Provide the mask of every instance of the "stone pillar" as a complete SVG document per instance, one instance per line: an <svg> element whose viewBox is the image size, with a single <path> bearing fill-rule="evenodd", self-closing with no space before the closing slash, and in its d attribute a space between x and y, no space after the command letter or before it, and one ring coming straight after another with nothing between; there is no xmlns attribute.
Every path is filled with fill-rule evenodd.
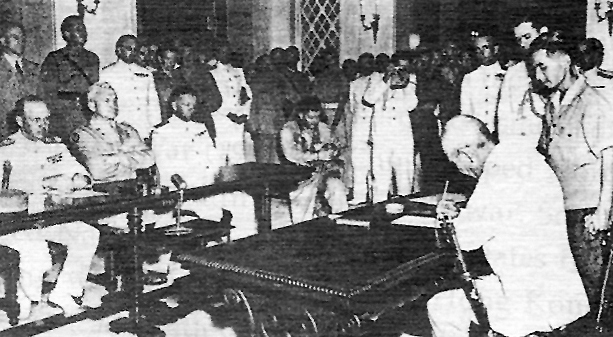
<svg viewBox="0 0 613 337"><path fill-rule="evenodd" d="M602 18L609 9L606 0L587 0L586 31L586 37L591 37L599 39L603 43L605 50L605 55L602 68L609 70L613 70L613 38L608 31L608 21L606 20L599 22L597 14L594 8L596 2L601 2L600 14Z"/></svg>
<svg viewBox="0 0 613 337"><path fill-rule="evenodd" d="M86 13L84 20L88 33L87 49L97 54L100 58L101 68L116 60L115 51L115 43L120 36L126 34L131 34L136 35L137 29L136 0L101 0L99 7L95 15ZM55 47L58 48L64 47L65 43L61 36L60 27L61 23L66 16L77 14L77 5L76 1L62 1L55 1L55 28L56 34L55 43ZM93 1L83 1L88 6L93 6Z"/></svg>
<svg viewBox="0 0 613 337"><path fill-rule="evenodd" d="M233 49L242 53L246 60L250 61L253 57L254 24L252 6L252 0L227 0L228 18L227 32L229 44Z"/></svg>
<svg viewBox="0 0 613 337"><path fill-rule="evenodd" d="M253 10L252 21L253 19L253 41L254 57L269 52L272 48L279 47L283 48L295 44L291 37L295 35L291 30L293 26L290 21L295 19L291 16L292 11L292 0L286 0L282 1L274 0L253 0L252 6Z"/></svg>

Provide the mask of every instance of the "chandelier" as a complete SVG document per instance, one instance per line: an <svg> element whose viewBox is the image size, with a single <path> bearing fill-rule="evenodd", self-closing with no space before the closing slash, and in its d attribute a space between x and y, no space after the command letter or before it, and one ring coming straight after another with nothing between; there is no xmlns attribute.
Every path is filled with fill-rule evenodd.
<svg viewBox="0 0 613 337"><path fill-rule="evenodd" d="M610 36L613 36L613 1L607 1L608 6L608 10L602 16L600 11L602 7L601 2L598 0L597 1L594 6L595 11L598 18L598 22L603 22L601 21L607 20L608 22L608 32Z"/></svg>
<svg viewBox="0 0 613 337"><path fill-rule="evenodd" d="M80 17L84 17L85 13L89 13L90 14L95 15L101 1L99 0L93 0L93 4L96 6L92 9L91 9L83 3L83 0L76 0L77 2L77 12Z"/></svg>
<svg viewBox="0 0 613 337"><path fill-rule="evenodd" d="M376 45L377 41L377 37L379 29L380 14L378 14L378 0L375 1L374 8L374 12L372 15L372 20L367 25L366 20L366 16L363 9L363 0L360 0L359 4L360 6L360 20L364 31L372 30L373 36L373 40Z"/></svg>

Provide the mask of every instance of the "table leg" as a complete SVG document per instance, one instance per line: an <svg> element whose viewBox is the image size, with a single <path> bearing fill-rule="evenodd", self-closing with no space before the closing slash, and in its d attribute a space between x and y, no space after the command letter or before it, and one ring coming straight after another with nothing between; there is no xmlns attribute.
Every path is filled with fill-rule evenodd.
<svg viewBox="0 0 613 337"><path fill-rule="evenodd" d="M259 211L258 218L258 234L266 233L270 232L272 228L271 220L272 216L271 198L270 187L267 183L264 190L258 197Z"/></svg>
<svg viewBox="0 0 613 337"><path fill-rule="evenodd" d="M123 318L110 322L110 331L114 333L128 332L138 336L157 337L164 337L165 333L160 329L152 324L152 322L148 322L143 311L144 307L142 301L143 286L142 275L142 263L140 255L142 212L139 208L135 208L128 213L128 225L130 229L131 244L132 248L131 255L133 269L129 279L124 282L126 286L126 291L132 302L129 312L128 318Z"/></svg>

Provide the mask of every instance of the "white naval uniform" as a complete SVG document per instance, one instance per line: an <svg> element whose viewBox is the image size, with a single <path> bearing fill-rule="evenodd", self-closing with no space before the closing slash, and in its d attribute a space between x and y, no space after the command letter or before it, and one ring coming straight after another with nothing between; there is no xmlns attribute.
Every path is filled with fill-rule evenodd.
<svg viewBox="0 0 613 337"><path fill-rule="evenodd" d="M252 98L252 91L247 83L242 69L238 69L218 62L216 68L210 71L215 79L217 86L222 97L222 105L218 110L212 113L216 131L216 141L217 147L220 151L229 165L244 163L246 161L245 154L245 124L237 124L230 120L227 116L230 112L239 116L249 116L250 112L250 108L252 100L250 99L242 106L240 104L240 97L241 89L245 88L247 95Z"/></svg>
<svg viewBox="0 0 613 337"><path fill-rule="evenodd" d="M494 132L496 128L495 122L498 99L504 73L498 62L488 66L482 65L472 72L465 75L462 81L461 90L461 114L469 115L480 119L488 128L490 132Z"/></svg>
<svg viewBox="0 0 613 337"><path fill-rule="evenodd" d="M152 137L152 147L160 175L160 183L173 189L175 188L169 178L174 174L179 174L185 181L188 188L210 185L215 184L215 179L224 163L222 155L214 145L205 125L191 121L186 122L173 115L167 123L154 130ZM234 226L230 235L232 240L252 235L257 233L257 225L255 221L255 211L252 198L242 192L233 192L185 202L184 207L197 213L200 217L218 222L223 215L222 208L227 209L232 212ZM233 198L251 199L251 204L243 205L232 203Z"/></svg>
<svg viewBox="0 0 613 337"><path fill-rule="evenodd" d="M567 233L562 189L555 174L536 149L521 143L510 141L497 145L486 160L482 175L466 207L454 221L460 248L467 251L483 248L484 253L494 273L477 279L477 287L487 312L491 329L508 337L521 337L537 331L548 332L573 322L589 311L588 301L570 249ZM463 290L456 289L439 293L428 301L428 311L434 337L468 337L470 324L475 318Z"/></svg>
<svg viewBox="0 0 613 337"><path fill-rule="evenodd" d="M613 104L613 75L611 71L604 71L600 69L596 69L585 73L587 81L587 83L592 87L606 99Z"/></svg>
<svg viewBox="0 0 613 337"><path fill-rule="evenodd" d="M149 138L154 126L161 122L161 114L157 91L156 90L152 73L148 70L136 64L128 64L119 60L104 68L100 73L100 81L109 83L113 88L117 94L119 111L116 121L128 123L137 130L141 139L145 139Z"/></svg>
<svg viewBox="0 0 613 337"><path fill-rule="evenodd" d="M20 253L20 285L26 296L32 301L41 301L43 274L52 267L47 241L59 243L67 247L67 257L53 292L59 296L64 295L81 296L93 257L98 245L99 234L98 230L82 222L71 222L38 229L25 230L0 237L0 244L13 248ZM10 161L13 168L10 177L10 188L21 190L30 194L30 203L34 200L33 195L40 195L43 191L43 179L61 175L67 175L71 177L78 173L87 175L86 169L78 163L62 143L45 143L41 141L31 141L19 131L7 138L15 143L0 147L0 162Z"/></svg>
<svg viewBox="0 0 613 337"><path fill-rule="evenodd" d="M351 142L351 158L353 169L353 202L358 203L365 202L367 197L368 190L367 181L367 176L371 166L370 160L371 150L369 143L373 110L373 108L363 104L363 98L371 79L372 74L357 79L350 83L349 104L349 108L353 116L352 129L351 133L352 137Z"/></svg>
<svg viewBox="0 0 613 337"><path fill-rule="evenodd" d="M520 62L507 70L501 87L500 98L497 111L498 115L498 129L500 142L504 142L510 140L518 140L536 148L539 142L542 129L542 121L540 117L545 113L545 104L542 98L536 94L530 94L531 81L527 71L525 62Z"/></svg>
<svg viewBox="0 0 613 337"><path fill-rule="evenodd" d="M372 75L371 81L364 95L364 100L374 106L373 129L373 141L374 203L386 200L391 187L393 173L395 173L398 195L407 195L412 192L414 177L414 142L411 122L409 114L417 106L418 100L416 94L416 77L412 73L410 82L405 88L391 90L389 84L384 82L382 74L376 73Z"/></svg>

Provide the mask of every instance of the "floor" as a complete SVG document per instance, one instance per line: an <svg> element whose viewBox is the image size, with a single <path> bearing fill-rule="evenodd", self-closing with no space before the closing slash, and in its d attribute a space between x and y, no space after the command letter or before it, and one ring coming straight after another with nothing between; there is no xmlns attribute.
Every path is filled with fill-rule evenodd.
<svg viewBox="0 0 613 337"><path fill-rule="evenodd" d="M43 337L92 336L100 337L125 336L133 336L132 334L124 333L116 334L109 331L109 322L121 317L127 317L127 312L123 311L100 319L81 318L87 316L87 312L76 316L75 322L49 331L42 332L35 335ZM214 327L208 314L202 311L195 311L176 322L161 327L168 337L177 336L219 336L237 336L230 328L222 329ZM28 331L36 331L45 330L44 326L52 324L54 319L60 317L61 310L43 303L33 308L32 313L29 319L20 323L18 327L24 325L28 327ZM274 230L291 224L288 209L280 200L273 200L272 207L272 225ZM108 293L105 288L93 283L87 282L85 293L84 304L94 306L101 301L102 296ZM11 329L5 313L0 310L0 336L20 336L25 329ZM180 264L174 262L170 270L169 283L156 287L150 287L144 291L149 291L164 287L170 284L176 279L186 276L189 272L181 268ZM24 335L33 335L29 332Z"/></svg>

